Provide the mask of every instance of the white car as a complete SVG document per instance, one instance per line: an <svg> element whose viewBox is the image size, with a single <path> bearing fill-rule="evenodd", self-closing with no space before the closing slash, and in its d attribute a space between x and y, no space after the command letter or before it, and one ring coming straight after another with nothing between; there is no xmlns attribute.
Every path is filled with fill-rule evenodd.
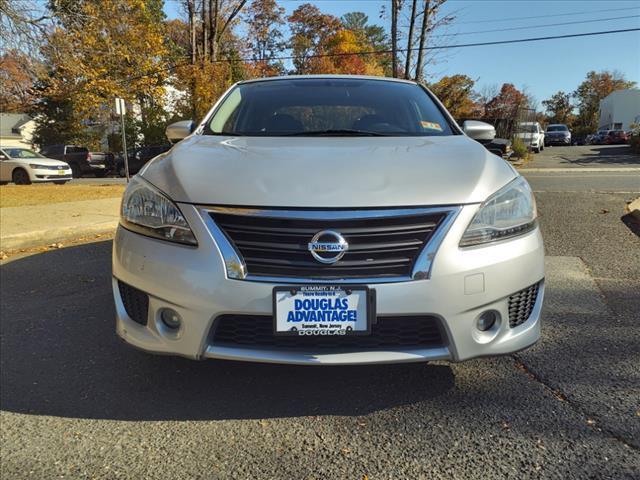
<svg viewBox="0 0 640 480"><path fill-rule="evenodd" d="M0 147L0 183L7 183L12 182L18 185L27 185L32 183L53 182L57 184L63 184L71 180L72 176L71 168L67 163L57 160L47 158L40 154L27 148L19 147Z"/></svg>
<svg viewBox="0 0 640 480"><path fill-rule="evenodd" d="M544 149L544 145L545 133L541 126L538 122L519 122L516 137L522 139L527 146L535 153L538 153Z"/></svg>
<svg viewBox="0 0 640 480"><path fill-rule="evenodd" d="M469 137L486 130L466 121L461 129L431 92L416 82L376 77L342 76L300 76L244 81L232 87L194 130L189 122L166 129L169 139L185 139L146 164L128 186L123 197L120 222L114 241L112 265L117 332L126 342L145 351L189 357L300 364L369 364L443 360L460 361L483 356L505 354L526 348L538 340L544 291L544 251L533 194L525 179L511 165Z"/></svg>

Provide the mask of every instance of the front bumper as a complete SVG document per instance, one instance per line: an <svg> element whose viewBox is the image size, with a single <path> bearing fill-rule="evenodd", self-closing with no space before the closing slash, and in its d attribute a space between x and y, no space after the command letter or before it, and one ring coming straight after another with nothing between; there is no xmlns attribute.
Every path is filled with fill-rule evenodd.
<svg viewBox="0 0 640 480"><path fill-rule="evenodd" d="M63 169L30 169L30 177L32 182L41 182L62 181L66 181L72 179L72 172L70 168Z"/></svg>
<svg viewBox="0 0 640 480"><path fill-rule="evenodd" d="M117 333L128 343L146 351L183 356L195 359L211 358L297 364L365 364L411 362L434 360L460 361L482 356L505 354L523 349L535 343L540 335L540 315L544 294L543 243L538 229L517 239L478 248L459 249L459 240L479 205L464 206L436 253L429 279L394 283L373 283L368 285L376 291L377 316L429 315L438 319L445 340L442 345L426 348L395 348L348 351L305 351L253 346L249 347L216 345L210 334L215 319L224 314L249 315L272 315L272 291L275 283L227 279L222 255L195 206L180 204L181 208L199 243L197 249L148 238L119 227L116 234L113 253L113 283L117 321ZM148 323L142 326L129 318L118 288L118 280L149 294ZM541 286L529 318L517 327L510 328L508 298L514 293L537 283ZM173 308L184 320L179 331L168 331L160 321L159 312L164 307ZM486 310L496 310L500 316L498 324L486 333L475 328L478 316Z"/></svg>
<svg viewBox="0 0 640 480"><path fill-rule="evenodd" d="M548 145L571 145L571 138L567 137L560 137L556 138L550 137L552 138L546 138L544 142Z"/></svg>

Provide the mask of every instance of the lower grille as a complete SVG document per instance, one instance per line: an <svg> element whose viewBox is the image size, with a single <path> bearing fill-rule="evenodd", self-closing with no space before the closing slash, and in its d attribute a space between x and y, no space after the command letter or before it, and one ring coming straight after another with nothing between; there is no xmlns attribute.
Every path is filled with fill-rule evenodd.
<svg viewBox="0 0 640 480"><path fill-rule="evenodd" d="M406 348L419 348L443 346L444 342L439 326L438 321L435 317L424 316L379 317L373 326L370 335L331 336L276 336L273 332L273 320L272 316L223 315L216 319L210 343L215 346L254 347L281 349L316 350L320 349L367 350L399 347Z"/></svg>
<svg viewBox="0 0 640 480"><path fill-rule="evenodd" d="M149 300L147 294L123 282L118 281L119 292L127 314L132 320L141 325L147 325Z"/></svg>
<svg viewBox="0 0 640 480"><path fill-rule="evenodd" d="M530 316L536 301L539 288L539 284L534 284L510 296L508 301L509 317L509 325L513 328L525 322Z"/></svg>

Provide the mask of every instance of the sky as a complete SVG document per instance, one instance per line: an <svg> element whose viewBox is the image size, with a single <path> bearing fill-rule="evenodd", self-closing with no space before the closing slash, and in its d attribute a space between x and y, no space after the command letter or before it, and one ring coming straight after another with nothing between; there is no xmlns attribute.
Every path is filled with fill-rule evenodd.
<svg viewBox="0 0 640 480"><path fill-rule="evenodd" d="M607 35L551 40L526 43L447 49L438 54L435 65L429 65L426 72L432 82L445 75L464 74L476 80L476 89L510 83L532 95L539 102L559 91L572 92L591 70L617 70L640 85L640 31ZM450 45L634 28L640 28L640 0L449 0L443 8L443 14L453 14L456 18L452 25L434 34L452 35L431 39L431 45ZM370 23L377 23L389 30L390 20L380 15L385 5L389 6L389 0L309 0L324 12L338 16L353 11L361 11L368 15ZM164 9L170 18L181 16L177 0L168 0ZM278 0L289 15L304 0ZM484 33L470 33L487 30L493 31Z"/></svg>

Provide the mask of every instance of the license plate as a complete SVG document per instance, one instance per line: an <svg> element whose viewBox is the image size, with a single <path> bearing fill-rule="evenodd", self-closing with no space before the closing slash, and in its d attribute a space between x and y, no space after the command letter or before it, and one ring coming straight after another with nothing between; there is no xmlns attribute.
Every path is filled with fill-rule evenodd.
<svg viewBox="0 0 640 480"><path fill-rule="evenodd" d="M58 174L61 175L65 175L66 171L65 173L65 170L61 169L59 171L58 169Z"/></svg>
<svg viewBox="0 0 640 480"><path fill-rule="evenodd" d="M375 308L370 290L364 286L350 286L321 286L275 287L273 293L274 323L274 331L276 335L322 336L345 335L365 335L370 333L371 321Z"/></svg>

